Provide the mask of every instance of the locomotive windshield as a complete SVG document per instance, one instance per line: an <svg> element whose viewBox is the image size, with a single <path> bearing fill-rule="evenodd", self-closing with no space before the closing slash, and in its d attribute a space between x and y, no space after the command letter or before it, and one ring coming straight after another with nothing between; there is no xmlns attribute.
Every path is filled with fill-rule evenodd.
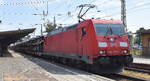
<svg viewBox="0 0 150 81"><path fill-rule="evenodd" d="M123 30L123 25L121 24L94 24L96 31L97 35L124 35L125 33L124 28Z"/></svg>

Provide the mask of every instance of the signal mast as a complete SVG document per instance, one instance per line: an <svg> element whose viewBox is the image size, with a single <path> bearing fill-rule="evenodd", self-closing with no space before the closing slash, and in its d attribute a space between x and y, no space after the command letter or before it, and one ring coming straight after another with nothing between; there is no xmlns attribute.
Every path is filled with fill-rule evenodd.
<svg viewBox="0 0 150 81"><path fill-rule="evenodd" d="M125 0L121 0L121 19L123 22L124 27L126 32L127 32L127 27L126 14L126 1Z"/></svg>

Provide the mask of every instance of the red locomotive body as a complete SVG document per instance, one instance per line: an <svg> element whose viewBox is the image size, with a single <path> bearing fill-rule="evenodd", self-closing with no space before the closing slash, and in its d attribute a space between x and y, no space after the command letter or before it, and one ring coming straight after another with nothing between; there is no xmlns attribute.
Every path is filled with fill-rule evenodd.
<svg viewBox="0 0 150 81"><path fill-rule="evenodd" d="M24 42L15 46L15 50L21 50L28 53L40 55L47 55L53 57L54 57L58 60L70 62L74 65L83 65L87 64L85 68L92 68L92 71L100 73L113 73L120 72L123 68L126 65L131 64L133 60L132 56L129 52L129 48L130 46L129 42L128 37L125 33L124 28L121 21L113 20L99 20L92 19L88 20L85 20L77 24L71 26L58 29L51 32L46 36L42 36L37 38L32 39L26 42Z"/></svg>
<svg viewBox="0 0 150 81"><path fill-rule="evenodd" d="M128 54L130 58L129 49L129 43L128 36L126 35L121 21L109 20L87 20L80 22L80 23L73 26L71 26L69 30L64 30L64 33L63 31L55 34L49 35L43 40L45 40L44 45L44 51L48 53L49 52L53 52L54 55L62 57L74 58L75 59L84 61L90 64L93 64L95 61L95 59L106 56L118 56L123 55L128 56ZM126 58L128 58L127 56Z"/></svg>

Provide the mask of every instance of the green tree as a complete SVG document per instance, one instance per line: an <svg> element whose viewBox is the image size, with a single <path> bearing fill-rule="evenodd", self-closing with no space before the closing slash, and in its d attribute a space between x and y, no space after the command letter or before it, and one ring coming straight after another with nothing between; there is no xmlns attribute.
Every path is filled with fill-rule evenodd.
<svg viewBox="0 0 150 81"><path fill-rule="evenodd" d="M133 39L133 34L130 30L128 33L128 37L131 45L132 47L133 43L134 37Z"/></svg>
<svg viewBox="0 0 150 81"><path fill-rule="evenodd" d="M136 35L135 42L136 43L140 45L142 41L141 38L142 31L143 33L145 31L144 27L141 27L140 29L136 31Z"/></svg>
<svg viewBox="0 0 150 81"><path fill-rule="evenodd" d="M46 26L46 31L47 33L52 31L56 29L56 24L54 24L48 21L48 23L47 21L45 28Z"/></svg>

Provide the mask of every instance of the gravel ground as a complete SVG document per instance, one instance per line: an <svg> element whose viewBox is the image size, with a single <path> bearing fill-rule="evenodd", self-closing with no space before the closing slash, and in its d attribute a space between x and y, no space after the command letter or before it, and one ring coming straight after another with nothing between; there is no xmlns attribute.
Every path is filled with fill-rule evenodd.
<svg viewBox="0 0 150 81"><path fill-rule="evenodd" d="M84 72L77 70L67 69L64 67L62 67L40 59L25 55L21 55L12 51L10 52L13 54L8 56L10 57L6 57L0 58L0 81L110 81L112 80L99 76Z"/></svg>

